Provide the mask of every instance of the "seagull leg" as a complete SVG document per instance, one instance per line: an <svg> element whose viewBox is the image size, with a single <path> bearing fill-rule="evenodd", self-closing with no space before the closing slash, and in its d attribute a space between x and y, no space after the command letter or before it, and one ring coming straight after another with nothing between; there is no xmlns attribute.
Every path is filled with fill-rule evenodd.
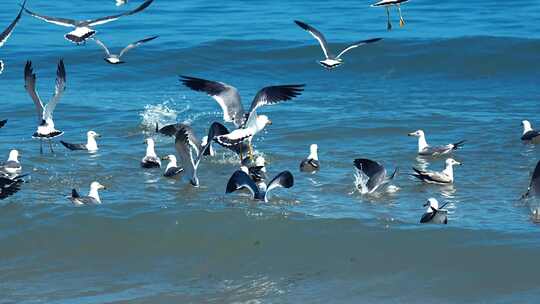
<svg viewBox="0 0 540 304"><path fill-rule="evenodd" d="M253 162L254 160L254 155L253 148L251 142L248 143L249 151L249 156L251 161Z"/></svg>
<svg viewBox="0 0 540 304"><path fill-rule="evenodd" d="M399 14L400 20L400 27L403 27L405 24L404 20L402 16L400 5L401 4L397 4Z"/></svg>
<svg viewBox="0 0 540 304"><path fill-rule="evenodd" d="M49 144L51 153L55 154L54 153L54 150L53 149L51 140L49 140Z"/></svg>
<svg viewBox="0 0 540 304"><path fill-rule="evenodd" d="M386 6L387 18L387 29L389 32L392 28L392 26L390 20L390 11L388 6Z"/></svg>

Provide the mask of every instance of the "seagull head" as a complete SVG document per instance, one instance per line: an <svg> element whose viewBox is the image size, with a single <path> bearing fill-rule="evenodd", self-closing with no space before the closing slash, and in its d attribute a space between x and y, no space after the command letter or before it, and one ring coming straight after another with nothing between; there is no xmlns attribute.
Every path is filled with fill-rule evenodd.
<svg viewBox="0 0 540 304"><path fill-rule="evenodd" d="M163 160L169 160L171 162L175 162L177 161L176 156L171 154L172 155L167 155L161 158Z"/></svg>
<svg viewBox="0 0 540 304"><path fill-rule="evenodd" d="M147 138L146 140L145 138L144 144L148 145L149 146L154 146L154 140L151 138Z"/></svg>
<svg viewBox="0 0 540 304"><path fill-rule="evenodd" d="M94 131L88 131L87 134L87 136L93 138L98 138L102 136Z"/></svg>
<svg viewBox="0 0 540 304"><path fill-rule="evenodd" d="M8 160L10 160L17 161L19 156L19 151L14 149L10 151Z"/></svg>
<svg viewBox="0 0 540 304"><path fill-rule="evenodd" d="M532 127L531 123L527 120L523 120L522 123L523 128L526 130L531 130L532 128Z"/></svg>
<svg viewBox="0 0 540 304"><path fill-rule="evenodd" d="M439 204L438 201L434 198L429 198L425 204L422 206L427 207L427 212L432 212L434 208L436 210L440 209L439 208Z"/></svg>
<svg viewBox="0 0 540 304"><path fill-rule="evenodd" d="M451 158L448 158L446 161L446 165L449 166L457 165L461 165L463 164Z"/></svg>
<svg viewBox="0 0 540 304"><path fill-rule="evenodd" d="M424 131L422 130L418 130L416 131L408 134L408 136L410 136L419 137L424 136Z"/></svg>
<svg viewBox="0 0 540 304"><path fill-rule="evenodd" d="M106 189L106 187L99 183L100 182L95 181L91 183L90 188L93 190L97 190Z"/></svg>
<svg viewBox="0 0 540 304"><path fill-rule="evenodd" d="M258 115L256 119L256 124L258 128L258 129L262 130L263 129L267 126L272 124L272 121L267 117L269 116L263 115Z"/></svg>

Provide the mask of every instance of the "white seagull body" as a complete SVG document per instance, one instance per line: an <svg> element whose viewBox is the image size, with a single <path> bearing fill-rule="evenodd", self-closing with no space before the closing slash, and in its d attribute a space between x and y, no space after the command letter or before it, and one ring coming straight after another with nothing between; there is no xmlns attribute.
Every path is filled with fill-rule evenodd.
<svg viewBox="0 0 540 304"><path fill-rule="evenodd" d="M36 76L33 72L31 60L26 63L24 76L25 80L25 87L35 105L38 117L38 123L37 131L33 134L33 138L40 139L40 151L42 154L42 143L46 138L49 142L51 152L54 152L52 148L51 139L63 135L62 131L55 129L53 118L53 112L61 97L65 89L66 83L66 72L63 60L60 60L58 64L56 81L54 94L50 102L44 105L36 90Z"/></svg>
<svg viewBox="0 0 540 304"><path fill-rule="evenodd" d="M43 21L61 26L75 28L74 30L64 35L65 39L78 45L86 42L86 40L94 36L96 32L92 27L108 23L116 20L123 16L135 14L147 8L154 0L147 0L138 7L136 9L119 14L113 15L95 19L83 20L78 20L45 16L31 11L25 8L24 9L27 13L34 17Z"/></svg>
<svg viewBox="0 0 540 304"><path fill-rule="evenodd" d="M173 155L168 155L163 158L163 160L169 160L169 162L167 166L163 175L166 177L168 177L172 178L178 176L182 171L183 173L183 169L182 167L178 167L176 157Z"/></svg>
<svg viewBox="0 0 540 304"><path fill-rule="evenodd" d="M360 41L350 45L340 52L337 56L333 55L329 48L327 41L323 34L319 31L313 27L303 22L295 20L295 23L303 29L312 35L319 43L325 55L325 59L318 62L323 66L328 69L333 69L339 66L343 63L343 59L341 57L348 51L366 44L372 43L383 39L381 38L377 38L365 40Z"/></svg>
<svg viewBox="0 0 540 304"><path fill-rule="evenodd" d="M415 168L412 169L416 172L411 175L417 178L426 183L444 185L453 184L454 180L454 176L453 167L455 165L461 165L461 163L456 161L450 158L445 161L446 165L444 170L440 172L434 171L422 170Z"/></svg>
<svg viewBox="0 0 540 304"><path fill-rule="evenodd" d="M465 142L464 140L460 141L456 143L442 146L431 146L427 143L424 131L422 130L418 130L407 135L410 136L418 137L418 155L423 156L433 156L433 157L446 155L451 153L461 147L462 147Z"/></svg>
<svg viewBox="0 0 540 304"><path fill-rule="evenodd" d="M103 48L107 56L103 59L107 62L111 64L120 64L125 62L121 60L121 57L125 54L130 50L135 48L145 43L155 39L159 37L157 36L154 36L146 38L130 44L123 49L121 51L118 55L116 54L112 54L103 42L96 38L94 38L94 40L97 44Z"/></svg>
<svg viewBox="0 0 540 304"><path fill-rule="evenodd" d="M17 16L1 34L0 32L0 47L2 47L7 41L13 32L15 28L15 27L21 18L24 7L26 3L26 1L24 1L20 10ZM3 72L4 68L4 64L2 60L0 60L0 74Z"/></svg>
<svg viewBox="0 0 540 304"><path fill-rule="evenodd" d="M375 7L384 7L386 8L387 16L387 30L391 30L392 26L390 20L390 6L395 6L397 7L400 19L400 27L402 27L406 24L402 16L401 9L401 4L408 1L409 0L382 0L370 6Z"/></svg>
<svg viewBox="0 0 540 304"><path fill-rule="evenodd" d="M77 144L69 143L64 141L60 141L64 146L70 150L74 151L77 150L85 150L90 152L94 152L98 151L98 147L96 139L97 138L101 137L101 135L93 131L88 131L87 134L87 143L85 144Z"/></svg>
<svg viewBox="0 0 540 304"><path fill-rule="evenodd" d="M154 148L155 144L154 140L152 138L148 138L144 141L147 145L146 153L144 157L142 158L141 162L141 166L144 168L159 168L161 167L161 163L160 159L157 155Z"/></svg>
<svg viewBox="0 0 540 304"><path fill-rule="evenodd" d="M16 175L21 173L22 169L22 167L18 159L19 153L17 150L11 150L9 154L8 160L3 164L1 168L2 172L3 172L9 175Z"/></svg>
<svg viewBox="0 0 540 304"><path fill-rule="evenodd" d="M307 158L304 159L300 164L300 171L305 172L313 173L317 172L320 168L320 163L318 157L318 145L316 144L311 144L310 147L310 153Z"/></svg>

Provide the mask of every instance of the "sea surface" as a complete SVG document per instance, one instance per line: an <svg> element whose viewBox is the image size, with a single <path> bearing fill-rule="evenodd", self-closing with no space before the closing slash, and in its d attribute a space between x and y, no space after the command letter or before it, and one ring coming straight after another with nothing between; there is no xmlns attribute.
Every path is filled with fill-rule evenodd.
<svg viewBox="0 0 540 304"><path fill-rule="evenodd" d="M540 155L540 146L521 144L521 120L527 119L540 128L540 1L439 1L415 0L402 5L406 26L400 29L395 9L391 13L394 30L387 33L385 10L369 7L370 1L246 1L157 0L145 11L96 28L98 37L114 51L145 37L158 34L159 38L128 53L122 66L106 64L103 51L93 42L77 47L62 38L70 30L24 15L9 41L0 50L6 69L0 77L1 94L0 119L10 120L0 131L0 158L7 158L10 149L21 150L24 173L30 174L20 193L0 202L0 303L483 303L538 303L540 292L540 226L531 220L531 205L520 200ZM254 142L256 150L266 158L270 177L286 169L294 173L295 187L274 192L269 203L252 202L244 193L225 195L225 183L238 166L233 154L218 148L216 158L205 159L200 166L200 188L192 188L186 180L165 179L160 170L142 170L139 163L145 152L144 138L155 137L159 156L175 153L173 139L154 136L154 123L189 122L202 137L212 121L223 121L219 106L212 98L179 85L179 74L226 82L238 88L246 106L261 87L279 84L306 84L305 93L292 101L259 109L274 122ZM32 60L40 94L45 101L52 95L57 61L63 57L67 72L67 89L55 111L55 126L65 132L63 140L84 143L88 129L102 134L99 153L69 152L56 141L53 153L39 154L39 142L30 138L36 127L35 107L24 89L23 72L25 61ZM453 156L464 165L455 169L456 181L453 187L426 186L408 176L414 165L442 170L445 159L416 159L417 141L406 134L422 128L433 145L467 140L466 145ZM116 8L114 1L68 1L30 0L27 7L44 15L83 19L104 16L135 8L142 0ZM399 190L374 196L360 195L354 184L353 159L362 157L380 161L392 172L398 166L401 172L393 183ZM324 32L335 51L357 40L382 37L382 42L349 51L342 66L329 72L317 64L323 55L315 40L292 22L299 18ZM101 192L102 206L75 208L67 198L73 187L85 194L94 179L109 187ZM418 224L429 196L448 203L449 221L447 226ZM315 175L303 174L297 169L312 143L318 143L322 170ZM5 28L17 13L19 0L0 1L0 28Z"/></svg>

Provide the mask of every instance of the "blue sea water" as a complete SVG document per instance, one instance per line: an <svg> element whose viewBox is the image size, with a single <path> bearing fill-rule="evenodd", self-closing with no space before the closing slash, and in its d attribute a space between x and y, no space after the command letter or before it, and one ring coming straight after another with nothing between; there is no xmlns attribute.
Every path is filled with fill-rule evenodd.
<svg viewBox="0 0 540 304"><path fill-rule="evenodd" d="M540 1L410 1L402 6L406 26L399 29L397 13L392 9L394 31L386 32L386 16L383 8L371 8L368 1L251 1L231 0L222 2L157 0L145 11L96 28L98 37L114 51L149 35L161 37L127 54L123 65L112 66L103 61L103 51L92 42L78 48L62 38L70 30L24 15L9 41L0 50L6 68L0 78L2 91L0 119L10 119L0 133L0 156L15 148L21 151L24 172L31 174L20 192L0 203L0 303L536 303L540 293L537 258L540 254L539 226L530 219L530 206L519 200L527 187L532 169L540 158L540 147L520 143L521 122L524 118L539 126ZM235 157L219 148L217 158L204 160L200 169L201 188L192 188L187 181L161 178L161 170L141 170L139 163L145 152L144 139L152 134L155 123L189 122L201 137L212 121L223 121L218 105L209 97L181 86L177 75L188 75L226 82L238 88L246 105L263 85L306 83L305 92L293 101L260 109L275 122L255 141L256 149L266 157L270 176L290 169L296 178L294 188L276 191L269 203L255 203L240 194L224 195L226 181L237 168ZM39 143L31 139L36 121L34 105L24 89L23 70L26 60L32 60L42 99L52 96L57 60L66 60L67 89L55 112L56 127L65 131L63 140L81 143L90 129L102 134L98 154L68 152L56 142L54 154L39 155ZM407 176L413 166L424 165L416 157L417 141L406 134L419 129L424 129L431 144L444 144L466 139L466 146L454 155L464 165L457 168L454 187L425 186ZM355 190L352 160L364 156L381 162L391 170L399 166L401 173L394 182L399 191L374 197L361 195ZM82 19L104 16L137 7L139 0L117 8L113 1L59 1L29 0L29 9L46 15ZM323 55L314 39L292 22L299 18L323 31L335 50L357 40L382 36L381 42L350 51L339 69L326 71L316 63ZM418 224L428 196L450 203L448 226L423 226ZM106 185L100 207L75 208L66 197L74 187L85 193L94 179ZM319 145L322 170L313 176L298 172L298 166L313 142ZM0 28L8 25L19 9L17 0L0 2ZM173 140L156 136L158 155L174 154ZM442 169L444 160L429 160L429 168Z"/></svg>

